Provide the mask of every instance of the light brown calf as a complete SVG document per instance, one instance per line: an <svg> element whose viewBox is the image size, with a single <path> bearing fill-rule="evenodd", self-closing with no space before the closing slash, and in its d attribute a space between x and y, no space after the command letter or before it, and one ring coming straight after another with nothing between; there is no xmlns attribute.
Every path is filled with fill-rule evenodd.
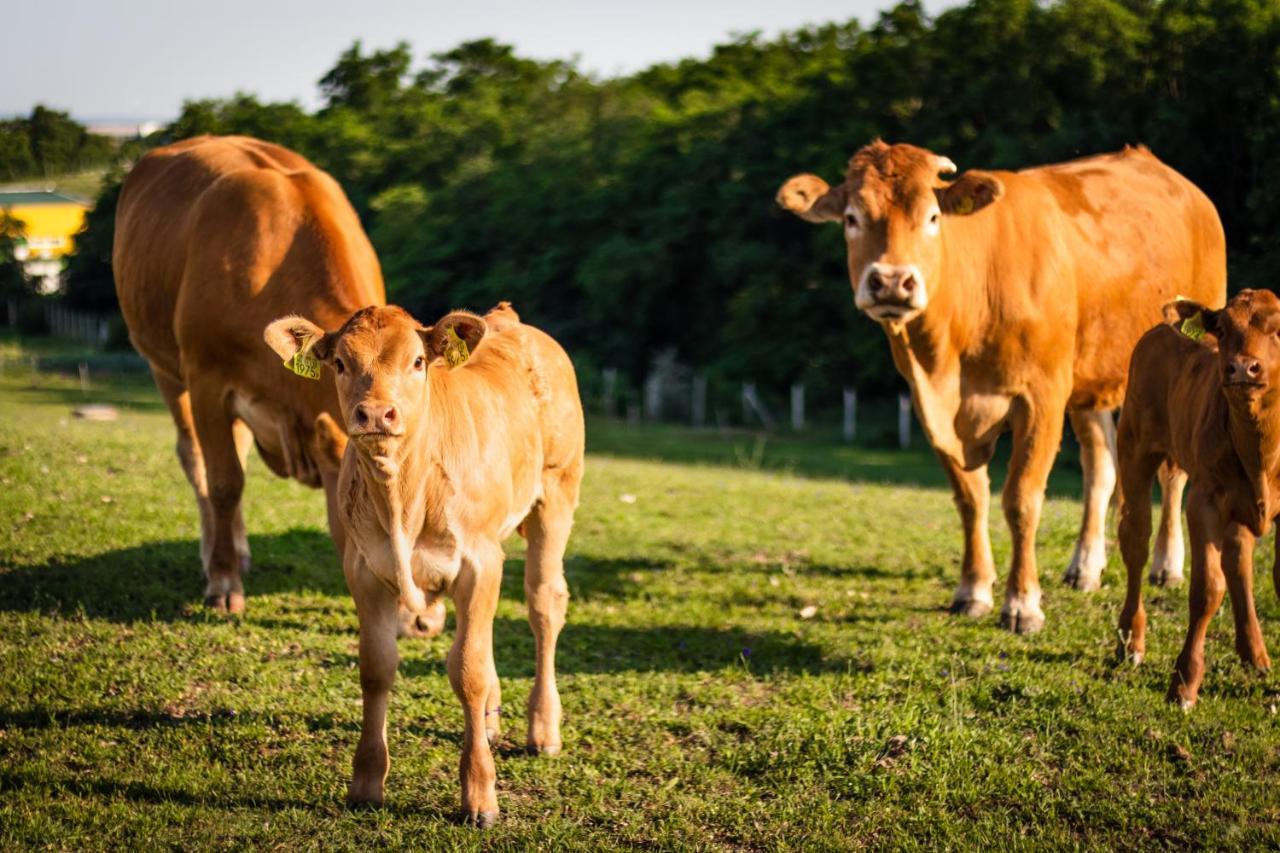
<svg viewBox="0 0 1280 853"><path fill-rule="evenodd" d="M938 177L957 169L950 160L915 146L875 142L854 153L842 182L833 187L814 175L795 175L778 190L777 202L808 221L842 223L855 305L886 332L895 365L910 386L916 413L951 482L965 535L961 576L951 611L979 617L992 609L995 572L988 531L989 490L987 466L1001 433L1013 432L1013 446L1002 501L1012 540L1012 560L1001 615L1001 624L1018 632L1036 631L1044 624L1034 545L1046 483L1060 441L1065 411L1080 442L1085 484L1085 513L1066 581L1079 589L1097 589L1106 559L1103 521L1115 481L1112 411L1123 401L1128 358L1139 336L1160 319L1161 306L1180 293L1215 306L1225 300L1225 241L1216 210L1203 192L1143 148L1017 171L969 170L948 181ZM1165 485L1165 517L1154 580L1173 583L1182 577L1182 558L1178 516L1183 480L1175 473Z"/></svg>
<svg viewBox="0 0 1280 853"><path fill-rule="evenodd" d="M1187 709L1195 703L1204 672L1203 647L1209 624L1227 589L1231 596L1238 654L1246 664L1264 672L1271 666L1254 608L1252 586L1254 537L1263 535L1280 509L1280 300L1269 291L1245 290L1216 312L1192 301L1179 301L1169 308L1182 320L1198 316L1210 338L1198 343L1168 325L1155 327L1138 342L1131 364L1128 395L1119 422L1118 450L1123 498L1119 528L1120 547L1128 572L1127 596L1120 620L1122 648L1137 663L1144 657L1146 620L1141 593L1141 573L1147 559L1151 527L1150 497L1153 478L1160 466L1170 464L1190 474L1187 511L1192 553L1189 627L1167 696ZM1280 572L1274 577L1280 594Z"/></svg>
<svg viewBox="0 0 1280 853"><path fill-rule="evenodd" d="M350 438L339 475L339 508L348 532L343 566L360 622L360 666L364 716L348 797L352 802L381 803L389 764L385 727L388 698L397 666L396 626L398 602L417 612L446 594L455 600L457 635L447 661L450 681L464 708L465 722L461 768L462 806L465 818L486 827L498 816L494 766L489 746L499 730L500 689L494 661L492 631L503 569L503 540L518 528L528 539L524 586L536 648L535 680L528 706L527 748L555 755L561 748L559 700L554 663L556 641L565 619L568 591L563 574L563 556L571 528L583 470L584 424L573 366L564 352L547 334L524 324L505 302L483 317L455 311L427 329L398 307L362 309L329 335L302 317L285 317L266 328L266 341L286 360L303 348L333 370ZM464 363L451 368L444 357L464 341L471 354Z"/></svg>

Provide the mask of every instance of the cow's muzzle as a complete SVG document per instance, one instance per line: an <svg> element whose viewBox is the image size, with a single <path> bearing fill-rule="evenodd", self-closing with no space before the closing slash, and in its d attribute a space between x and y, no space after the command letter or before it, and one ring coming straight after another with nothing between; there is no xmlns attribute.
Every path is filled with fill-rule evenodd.
<svg viewBox="0 0 1280 853"><path fill-rule="evenodd" d="M856 306L875 320L901 320L922 310L927 301L923 277L914 265L893 265L874 262L867 267L855 295Z"/></svg>
<svg viewBox="0 0 1280 853"><path fill-rule="evenodd" d="M351 438L360 439L398 437L404 434L403 420L393 404L374 402L365 402L355 406L352 412L349 434Z"/></svg>

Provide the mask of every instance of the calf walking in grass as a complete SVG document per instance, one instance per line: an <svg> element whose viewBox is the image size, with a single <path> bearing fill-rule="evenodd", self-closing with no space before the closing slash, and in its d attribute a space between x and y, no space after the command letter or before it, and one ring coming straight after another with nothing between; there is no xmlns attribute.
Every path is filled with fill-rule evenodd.
<svg viewBox="0 0 1280 853"><path fill-rule="evenodd" d="M329 335L305 318L285 317L266 328L266 342L285 360L313 357L333 370L351 441L343 458L338 488L340 514L348 532L343 569L359 615L363 722L348 799L357 803L382 803L389 764L385 727L388 699L398 662L396 636L398 604L422 614L444 595L453 597L458 625L447 665L451 685L463 705L465 719L461 772L463 817L485 827L498 816L494 765L489 745L499 733L500 689L494 661L492 631L504 562L502 541L518 529L528 540L524 585L536 647L535 681L528 704L527 747L536 753L555 754L561 749L560 706L554 670L555 642L565 619L568 592L563 573L563 557L576 508L583 469L584 423L574 370L562 348L545 333L524 324L505 302L483 317L454 311L428 329L397 307L361 309Z"/></svg>
<svg viewBox="0 0 1280 853"><path fill-rule="evenodd" d="M1141 593L1141 573L1146 562L1151 528L1151 485L1158 467L1169 463L1190 474L1187 513L1192 552L1190 623L1167 696L1188 709L1195 703L1204 671L1203 649L1207 629L1227 589L1231 595L1237 651L1245 664L1265 673L1270 663L1254 608L1252 587L1254 538L1265 533L1280 510L1280 300L1270 291L1244 290L1218 311L1191 301L1178 301L1169 308L1193 335L1208 334L1217 342L1199 342L1165 324L1149 331L1137 344L1130 366L1129 389L1119 424L1118 451L1123 498L1119 530L1120 546L1128 574L1127 594L1119 625L1123 649L1136 663L1144 657L1146 620ZM1280 563L1273 573L1280 594Z"/></svg>

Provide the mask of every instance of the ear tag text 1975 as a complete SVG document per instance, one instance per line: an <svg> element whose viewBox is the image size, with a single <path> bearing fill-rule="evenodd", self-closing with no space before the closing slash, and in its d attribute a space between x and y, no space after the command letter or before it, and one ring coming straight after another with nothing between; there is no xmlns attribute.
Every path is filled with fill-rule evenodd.
<svg viewBox="0 0 1280 853"><path fill-rule="evenodd" d="M308 336L301 343L299 348L292 357L284 362L285 367L299 376L314 380L319 380L321 372L321 363L310 351L316 339Z"/></svg>
<svg viewBox="0 0 1280 853"><path fill-rule="evenodd" d="M469 358L469 349L465 341L460 338L452 325L446 329L446 339L443 356L451 369L466 362Z"/></svg>
<svg viewBox="0 0 1280 853"><path fill-rule="evenodd" d="M1201 340L1206 332L1203 322L1202 312L1198 311L1193 315L1183 320L1179 327L1179 331L1187 337L1197 341ZM1177 301L1191 301L1186 297L1179 295L1176 298Z"/></svg>

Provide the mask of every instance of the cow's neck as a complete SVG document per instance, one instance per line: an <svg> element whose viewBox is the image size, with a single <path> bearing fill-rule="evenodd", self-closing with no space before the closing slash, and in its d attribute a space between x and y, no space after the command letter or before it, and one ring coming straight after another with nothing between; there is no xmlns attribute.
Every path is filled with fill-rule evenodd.
<svg viewBox="0 0 1280 853"><path fill-rule="evenodd" d="M1258 523L1254 526L1256 531L1265 531L1271 519L1280 508L1276 503L1280 500L1275 481L1280 475L1280 392L1269 391L1257 398L1239 402L1227 401L1228 429L1232 445L1253 490Z"/></svg>
<svg viewBox="0 0 1280 853"><path fill-rule="evenodd" d="M924 312L906 323L888 321L882 324L888 337L895 366L911 387L915 409L927 438L935 449L962 465L966 465L964 444L956 433L955 420L961 404L961 350L970 335L965 322L965 312L956 310L956 306L965 302L964 294L957 294L949 285L947 292L935 295Z"/></svg>

